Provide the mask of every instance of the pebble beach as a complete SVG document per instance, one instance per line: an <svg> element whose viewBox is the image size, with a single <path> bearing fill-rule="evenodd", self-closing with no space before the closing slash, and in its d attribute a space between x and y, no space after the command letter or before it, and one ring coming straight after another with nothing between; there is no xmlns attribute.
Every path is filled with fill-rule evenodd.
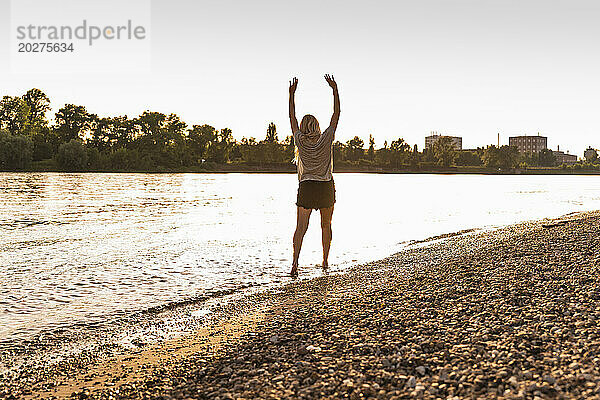
<svg viewBox="0 0 600 400"><path fill-rule="evenodd" d="M411 248L381 260L358 266L347 273L291 282L284 287L249 296L226 306L222 318L196 333L131 352L78 364L76 369L45 374L43 380L21 374L18 379L0 375L0 397L12 399L28 398L161 399L323 399L493 398L522 399L551 398L600 398L600 212L570 214L559 219L523 223L492 231L474 232L418 244Z"/></svg>

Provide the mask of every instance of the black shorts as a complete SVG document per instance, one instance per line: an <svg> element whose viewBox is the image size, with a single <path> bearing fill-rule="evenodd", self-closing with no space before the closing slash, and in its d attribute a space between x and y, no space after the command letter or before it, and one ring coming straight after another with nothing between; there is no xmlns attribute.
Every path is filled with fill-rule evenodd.
<svg viewBox="0 0 600 400"><path fill-rule="evenodd" d="M315 209L328 208L333 206L335 202L335 187L333 179L328 181L321 181L307 180L299 183L296 205L307 209Z"/></svg>

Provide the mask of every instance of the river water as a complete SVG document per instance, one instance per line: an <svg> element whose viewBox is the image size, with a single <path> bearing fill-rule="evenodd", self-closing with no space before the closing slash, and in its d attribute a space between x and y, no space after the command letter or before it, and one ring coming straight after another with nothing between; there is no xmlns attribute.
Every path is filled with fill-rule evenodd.
<svg viewBox="0 0 600 400"><path fill-rule="evenodd" d="M159 306L208 297L221 293L286 282L291 263L291 240L295 223L296 176L292 174L124 174L0 173L0 342L27 339L46 331L77 325L92 325ZM600 176L532 176L335 174L337 201L333 218L333 240L330 258L331 270L336 271L401 250L409 241L472 228L493 228L521 221L557 216L576 211L600 209ZM319 275L318 263L321 257L319 215L314 211L300 259L300 275Z"/></svg>

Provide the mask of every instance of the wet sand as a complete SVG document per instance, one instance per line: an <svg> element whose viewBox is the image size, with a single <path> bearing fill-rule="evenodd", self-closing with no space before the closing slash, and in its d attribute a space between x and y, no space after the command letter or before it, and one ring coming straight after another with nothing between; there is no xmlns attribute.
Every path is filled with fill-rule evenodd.
<svg viewBox="0 0 600 400"><path fill-rule="evenodd" d="M348 273L292 283L280 290L251 296L233 305L230 315L194 334L86 365L78 371L55 375L41 383L9 382L0 383L0 397L26 397L125 398L248 398L463 398L600 398L600 212L566 215L559 224L549 220L520 224L490 232L475 232L430 243L354 269Z"/></svg>

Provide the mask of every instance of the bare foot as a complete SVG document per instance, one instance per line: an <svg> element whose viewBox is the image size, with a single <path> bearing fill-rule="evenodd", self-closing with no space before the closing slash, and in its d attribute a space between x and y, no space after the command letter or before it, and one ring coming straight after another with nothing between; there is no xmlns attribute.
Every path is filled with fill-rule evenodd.
<svg viewBox="0 0 600 400"><path fill-rule="evenodd" d="M296 277L298 274L298 266L297 264L293 264L292 267L290 274L292 277Z"/></svg>
<svg viewBox="0 0 600 400"><path fill-rule="evenodd" d="M327 261L323 261L322 266L323 269L327 269L328 267L328 263Z"/></svg>

